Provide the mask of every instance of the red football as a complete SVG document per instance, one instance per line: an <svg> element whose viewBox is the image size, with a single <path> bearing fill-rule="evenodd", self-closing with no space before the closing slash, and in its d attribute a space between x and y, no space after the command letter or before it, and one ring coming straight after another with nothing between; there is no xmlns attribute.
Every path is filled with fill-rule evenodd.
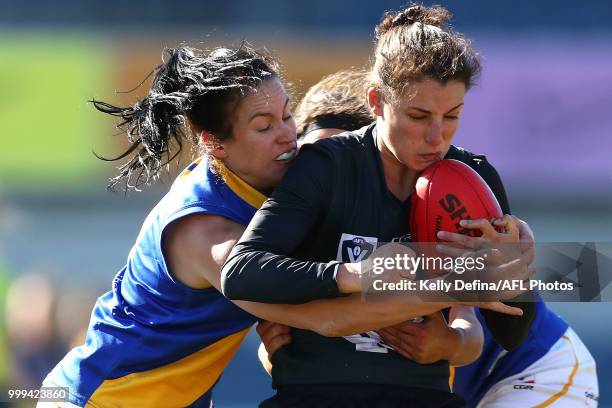
<svg viewBox="0 0 612 408"><path fill-rule="evenodd" d="M424 170L417 181L411 201L411 212L410 225L413 242L438 242L437 232L442 230L467 234L473 236L479 236L481 231L464 229L459 225L459 221L463 219L498 218L503 216L502 210L493 193L484 180L469 166L459 161L446 159L438 161Z"/></svg>

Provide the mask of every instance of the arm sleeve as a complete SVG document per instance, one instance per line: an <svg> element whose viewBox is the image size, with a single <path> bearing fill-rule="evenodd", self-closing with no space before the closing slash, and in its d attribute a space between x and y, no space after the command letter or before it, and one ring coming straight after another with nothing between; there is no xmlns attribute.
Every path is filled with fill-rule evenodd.
<svg viewBox="0 0 612 408"><path fill-rule="evenodd" d="M512 300L505 302L512 306L521 308L524 314L520 317L508 315L488 310L481 309L480 312L485 319L486 325L491 332L495 341L508 351L512 351L519 347L522 342L527 338L536 310L535 298L533 292L527 292ZM481 176L490 187L497 199L504 214L510 214L510 208L505 190L503 184L499 175L495 168L488 162L484 156L480 156L477 162L473 167Z"/></svg>
<svg viewBox="0 0 612 408"><path fill-rule="evenodd" d="M321 263L294 259L287 256L295 251L308 237L309 232L316 223L330 197L335 177L333 161L331 153L321 147L309 145L304 147L286 174L282 182L253 218L240 240L233 249L222 269L221 282L224 295L230 299L269 303L303 303L313 300L340 296L335 278L339 262Z"/></svg>

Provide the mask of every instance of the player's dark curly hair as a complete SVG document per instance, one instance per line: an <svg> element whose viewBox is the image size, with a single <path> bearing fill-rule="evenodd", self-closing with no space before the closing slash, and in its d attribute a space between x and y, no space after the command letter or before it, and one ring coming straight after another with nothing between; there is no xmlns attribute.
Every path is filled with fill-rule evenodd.
<svg viewBox="0 0 612 408"><path fill-rule="evenodd" d="M300 102L295 111L295 118L298 135L303 136L308 125L321 118L345 116L353 126L350 130L354 130L373 122L375 118L366 104L366 93L368 86L368 71L354 69L352 70L343 70L327 76L310 88Z"/></svg>
<svg viewBox="0 0 612 408"><path fill-rule="evenodd" d="M463 82L467 89L473 84L481 69L478 55L464 36L451 30L447 23L452 15L442 6L413 5L399 12L387 12L375 30L376 42L374 64L371 75L372 82L382 93L384 98L397 98L403 96L410 84L430 78L442 83L454 80Z"/></svg>
<svg viewBox="0 0 612 408"><path fill-rule="evenodd" d="M151 88L148 94L131 107L120 107L104 102L95 100L91 101L97 110L121 118L118 128L126 132L130 146L123 154L111 159L99 158L110 161L119 160L132 156L129 160L119 167L119 174L110 180L108 188L113 189L119 182L125 182L126 189L139 187L156 179L164 167L180 154L185 140L198 144L199 135L203 130L215 141L224 141L232 136L231 116L243 96L249 91L256 90L263 81L278 76L278 65L269 55L255 50L246 43L236 48L216 48L208 53L188 46L164 50L162 57L163 63L155 68Z"/></svg>

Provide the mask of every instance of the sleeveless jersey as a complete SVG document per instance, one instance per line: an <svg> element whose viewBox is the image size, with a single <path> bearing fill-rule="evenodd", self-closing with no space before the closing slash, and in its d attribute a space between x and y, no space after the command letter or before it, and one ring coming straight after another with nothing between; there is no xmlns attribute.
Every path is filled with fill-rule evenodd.
<svg viewBox="0 0 612 408"><path fill-rule="evenodd" d="M542 299L537 299L535 316L527 338L517 349L510 352L505 351L499 344L494 341L481 313L477 311L477 315L482 325L485 337L481 356L472 364L454 369L453 391L465 399L469 407L476 406L489 389L500 381L519 373L544 356L557 341L568 330L568 324L546 306Z"/></svg>
<svg viewBox="0 0 612 408"><path fill-rule="evenodd" d="M256 319L233 304L214 288L197 290L184 285L170 274L162 250L163 231L169 224L183 217L194 214L211 214L223 216L246 225L266 198L225 168L223 181L209 170L206 159L193 162L180 174L165 197L159 202L147 217L124 266L115 277L111 290L99 298L93 310L85 344L72 350L54 369L45 380L45 384L69 388L70 402L82 406L89 402L96 406L152 407L160 406L177 406L209 407L212 388Z"/></svg>

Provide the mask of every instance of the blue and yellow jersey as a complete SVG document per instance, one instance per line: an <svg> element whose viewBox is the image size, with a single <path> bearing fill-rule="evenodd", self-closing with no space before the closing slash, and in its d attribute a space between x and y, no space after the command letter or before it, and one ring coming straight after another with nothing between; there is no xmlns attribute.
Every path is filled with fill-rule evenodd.
<svg viewBox="0 0 612 408"><path fill-rule="evenodd" d="M465 399L468 406L476 406L482 398L495 384L504 379L517 374L521 372L545 355L556 342L561 338L568 328L568 324L550 309L546 305L537 294L536 312L527 338L517 349L511 352L506 352L499 344L495 342L491 333L488 329L482 313L476 313L481 323L484 333L484 339L483 350L480 357L471 364L455 369L452 376L452 390Z"/></svg>
<svg viewBox="0 0 612 408"><path fill-rule="evenodd" d="M168 193L149 214L128 257L126 266L116 275L111 290L99 298L93 310L85 344L70 351L48 376L44 384L69 388L72 404L105 407L141 407L178 406L209 407L212 388L256 319L237 307L214 288L195 290L181 283L169 273L162 250L163 230L172 222L191 214L216 214L246 225L266 198L225 168L223 180L211 173L205 159L193 163L179 175Z"/></svg>

